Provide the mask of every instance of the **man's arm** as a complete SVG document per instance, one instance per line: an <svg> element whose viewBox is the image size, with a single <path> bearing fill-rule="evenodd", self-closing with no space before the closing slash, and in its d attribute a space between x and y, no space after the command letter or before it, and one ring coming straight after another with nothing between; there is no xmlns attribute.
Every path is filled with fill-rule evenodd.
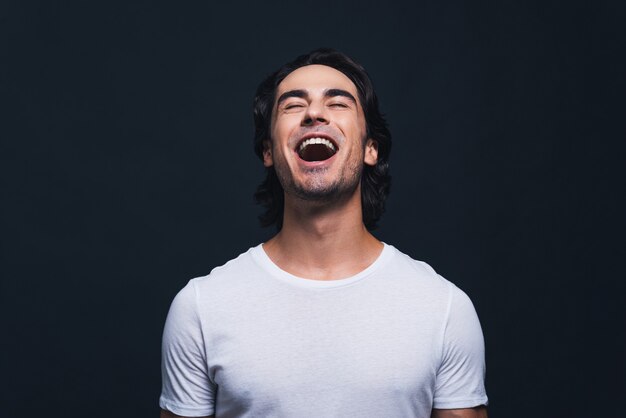
<svg viewBox="0 0 626 418"><path fill-rule="evenodd" d="M472 303L465 293L452 285L450 297L447 322L444 329L443 354L437 373L433 402L432 418L483 418L487 416L485 406L488 401L484 386L484 374L485 370L484 355L484 341L478 318Z"/></svg>
<svg viewBox="0 0 626 418"><path fill-rule="evenodd" d="M159 407L166 412L161 413L161 417L167 418L183 416L194 417L215 415L214 408L214 399L217 387L210 379L208 373L208 366L200 322L197 310L195 288L192 280L175 297L170 307L163 332L162 357L162 390L159 399Z"/></svg>
<svg viewBox="0 0 626 418"><path fill-rule="evenodd" d="M431 418L487 418L487 410L485 406L479 406L474 408L452 409L433 409L432 411Z"/></svg>
<svg viewBox="0 0 626 418"><path fill-rule="evenodd" d="M178 418L183 416L177 415L169 411L162 409L161 408L160 418ZM216 416L214 415L210 415L212 416L200 417L197 418L213 418Z"/></svg>

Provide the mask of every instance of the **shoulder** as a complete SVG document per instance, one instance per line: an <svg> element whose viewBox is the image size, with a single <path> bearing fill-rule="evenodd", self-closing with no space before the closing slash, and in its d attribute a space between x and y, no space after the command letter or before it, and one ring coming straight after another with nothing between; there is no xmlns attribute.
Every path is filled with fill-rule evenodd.
<svg viewBox="0 0 626 418"><path fill-rule="evenodd" d="M235 257L224 264L213 268L209 274L191 279L188 285L193 287L198 290L202 290L208 288L218 288L218 287L235 285L240 281L245 280L251 273L255 271L255 262L253 254L258 250L258 246L251 248Z"/></svg>
<svg viewBox="0 0 626 418"><path fill-rule="evenodd" d="M393 253L390 261L384 270L391 277L407 291L421 295L420 300L429 300L440 305L443 309L448 310L454 305L458 306L463 310L473 309L472 303L466 293L458 287L451 281L441 275L428 263L415 259L392 246L390 246Z"/></svg>
<svg viewBox="0 0 626 418"><path fill-rule="evenodd" d="M203 306L219 306L232 302L242 295L254 291L260 284L259 278L262 274L262 270L256 260L254 253L259 251L260 245L251 248L222 265L212 269L209 274L191 279L188 283L179 293L176 298L184 299L188 304L192 304L199 308Z"/></svg>
<svg viewBox="0 0 626 418"><path fill-rule="evenodd" d="M174 331L178 329L186 329L193 324L201 324L203 315L209 310L218 311L222 310L237 299L237 294L241 293L238 289L247 287L246 283L249 279L254 263L251 255L255 248L255 246L221 266L216 267L207 275L191 279L176 295L171 303L165 328Z"/></svg>
<svg viewBox="0 0 626 418"><path fill-rule="evenodd" d="M387 270L396 278L400 278L410 282L414 285L419 287L423 290L427 289L439 293L448 294L455 287L450 281L438 274L432 266L423 261L415 259L392 246L389 246L392 252L392 261L389 265Z"/></svg>

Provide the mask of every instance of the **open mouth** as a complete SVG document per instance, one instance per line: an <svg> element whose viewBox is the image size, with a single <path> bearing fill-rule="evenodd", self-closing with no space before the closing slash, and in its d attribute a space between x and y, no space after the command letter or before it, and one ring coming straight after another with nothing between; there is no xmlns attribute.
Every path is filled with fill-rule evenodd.
<svg viewBox="0 0 626 418"><path fill-rule="evenodd" d="M297 148L297 154L304 160L310 162L327 160L333 156L337 151L336 145L328 139L320 137L314 137L303 140Z"/></svg>

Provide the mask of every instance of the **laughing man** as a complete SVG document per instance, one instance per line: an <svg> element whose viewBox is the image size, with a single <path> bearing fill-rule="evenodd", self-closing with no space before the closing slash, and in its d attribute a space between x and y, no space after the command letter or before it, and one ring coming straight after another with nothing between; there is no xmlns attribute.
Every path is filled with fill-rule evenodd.
<svg viewBox="0 0 626 418"><path fill-rule="evenodd" d="M479 322L469 297L425 263L410 258L392 246L379 241L370 232L380 218L389 189L388 160L392 140L369 77L361 66L337 51L320 48L285 65L260 84L254 101L255 149L266 168L267 177L259 187L255 198L268 209L261 218L263 225L275 225L279 231L271 240L252 248L204 277L193 279L174 299L166 322L163 339L161 417L368 417L471 418L486 417L484 379L484 344Z"/></svg>

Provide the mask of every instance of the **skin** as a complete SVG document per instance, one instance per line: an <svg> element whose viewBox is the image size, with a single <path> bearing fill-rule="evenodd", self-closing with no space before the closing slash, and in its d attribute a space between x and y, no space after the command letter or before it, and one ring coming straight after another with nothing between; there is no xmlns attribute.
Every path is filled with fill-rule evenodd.
<svg viewBox="0 0 626 418"><path fill-rule="evenodd" d="M293 71L278 85L272 118L271 139L266 142L262 160L266 167L274 167L285 191L285 201L283 227L279 233L262 246L273 262L282 269L299 277L315 280L334 280L350 277L365 269L375 261L383 249L383 244L367 231L362 221L360 178L364 165L375 165L378 157L377 143L366 135L366 123L356 87L348 77L333 68L321 65L309 65ZM295 151L304 136L319 133L330 137L339 148L332 158L322 162L308 163L302 160ZM478 407L463 409L433 410L430 418L487 418L486 408ZM179 417L167 411L161 411L161 418Z"/></svg>
<svg viewBox="0 0 626 418"><path fill-rule="evenodd" d="M160 416L160 418L176 418L181 417L183 416L177 415L169 411L161 409ZM212 415L211 416L201 417L198 418L214 418L215 416L216 415Z"/></svg>
<svg viewBox="0 0 626 418"><path fill-rule="evenodd" d="M454 409L435 409L432 411L431 418L487 418L487 410L485 406L478 406L474 408Z"/></svg>
<svg viewBox="0 0 626 418"><path fill-rule="evenodd" d="M327 91L338 90L347 92L358 99L357 87L344 74L330 67L319 65L310 65L298 69L289 74L278 86L276 97L292 91L304 91L305 97L291 97L274 105L271 142L266 145L263 164L274 167L285 190L285 206L283 228L276 236L264 244L264 249L273 262L282 269L297 276L317 280L331 280L349 277L365 269L380 255L383 245L369 233L363 224L360 193L360 176L364 164L375 165L377 161L377 144L366 136L365 118L360 103L343 96L328 96ZM331 135L340 148L331 159L313 167L303 162L293 150L305 133L322 132Z"/></svg>

